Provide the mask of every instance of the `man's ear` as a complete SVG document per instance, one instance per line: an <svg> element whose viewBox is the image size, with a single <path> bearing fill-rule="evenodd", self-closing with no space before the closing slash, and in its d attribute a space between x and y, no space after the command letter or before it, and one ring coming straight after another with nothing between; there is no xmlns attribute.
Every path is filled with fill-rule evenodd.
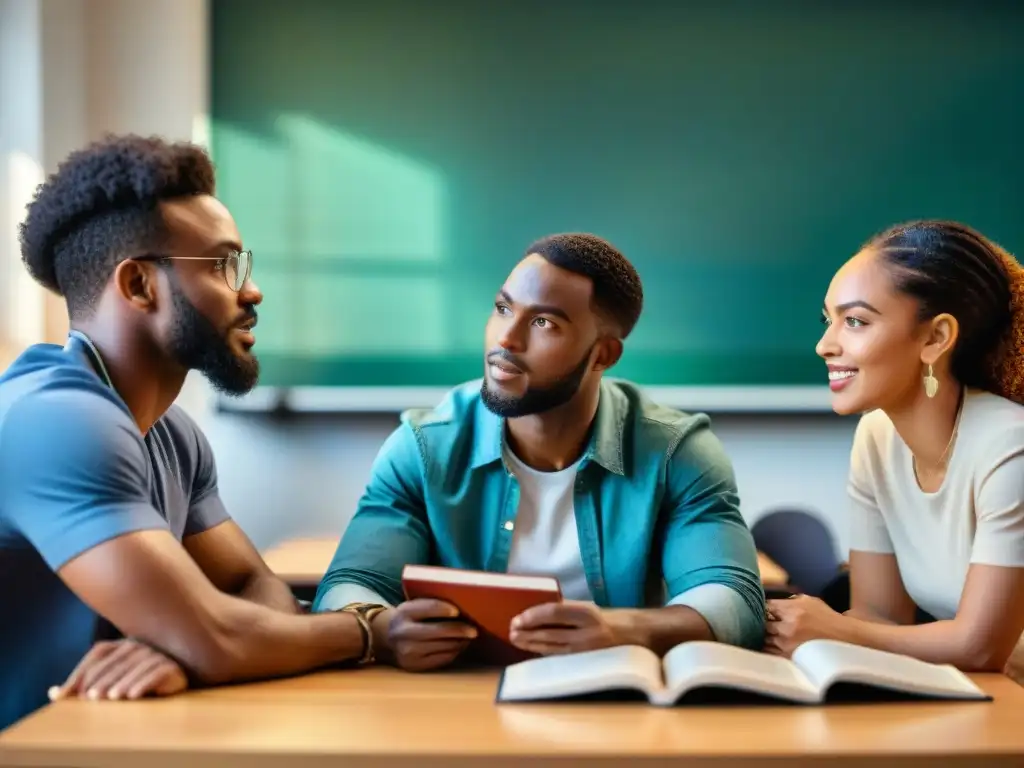
<svg viewBox="0 0 1024 768"><path fill-rule="evenodd" d="M157 287L158 271L155 264L128 259L120 263L115 269L113 280L117 291L121 297L135 308L145 311L152 311L156 309L157 303Z"/></svg>
<svg viewBox="0 0 1024 768"><path fill-rule="evenodd" d="M597 355L594 364L595 369L600 370L607 370L616 364L621 357L623 350L623 344L622 340L615 337L608 336L603 338L598 342L597 349Z"/></svg>

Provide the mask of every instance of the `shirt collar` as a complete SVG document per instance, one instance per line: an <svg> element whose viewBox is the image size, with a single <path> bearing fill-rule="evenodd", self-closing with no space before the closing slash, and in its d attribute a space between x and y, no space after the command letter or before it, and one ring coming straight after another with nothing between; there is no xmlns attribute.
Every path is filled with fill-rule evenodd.
<svg viewBox="0 0 1024 768"><path fill-rule="evenodd" d="M609 380L602 380L595 424L581 467L591 459L611 473L624 475L623 446L625 424L629 405L626 396ZM471 463L471 468L475 469L501 460L504 443L504 419L491 412L479 398L476 404L476 426Z"/></svg>

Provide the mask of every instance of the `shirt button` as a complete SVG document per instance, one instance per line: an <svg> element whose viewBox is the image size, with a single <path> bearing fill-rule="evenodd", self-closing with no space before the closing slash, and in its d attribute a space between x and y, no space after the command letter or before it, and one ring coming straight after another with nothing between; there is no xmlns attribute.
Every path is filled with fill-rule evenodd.
<svg viewBox="0 0 1024 768"><path fill-rule="evenodd" d="M511 521L506 521L503 527L507 531L512 531L514 527L514 523Z"/></svg>

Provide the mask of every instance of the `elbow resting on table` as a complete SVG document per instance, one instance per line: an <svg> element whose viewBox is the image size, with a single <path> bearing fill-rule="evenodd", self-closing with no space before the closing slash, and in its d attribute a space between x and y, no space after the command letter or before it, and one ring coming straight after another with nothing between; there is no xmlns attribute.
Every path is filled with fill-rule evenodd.
<svg viewBox="0 0 1024 768"><path fill-rule="evenodd" d="M759 581L755 576L737 569L717 568L708 569L701 580L672 599L669 604L688 605L699 613L708 624L716 641L752 649L760 649L763 644L765 629L765 598Z"/></svg>
<svg viewBox="0 0 1024 768"><path fill-rule="evenodd" d="M1010 656L1011 651L997 648L992 644L976 643L968 643L961 655L961 659L954 665L963 671L970 672L1002 672Z"/></svg>
<svg viewBox="0 0 1024 768"><path fill-rule="evenodd" d="M172 644L179 647L167 649L185 670L192 682L204 685L217 685L245 679L252 662L254 639L259 636L259 632L247 610L239 610L233 605L223 605L201 617L187 633L174 639Z"/></svg>
<svg viewBox="0 0 1024 768"><path fill-rule="evenodd" d="M187 658L178 659L193 682L206 686L215 686L238 680L240 676L233 674L231 656L221 648L212 645L207 648L198 648L187 654Z"/></svg>
<svg viewBox="0 0 1024 768"><path fill-rule="evenodd" d="M353 586L372 594L379 596L387 605L397 605L403 601L404 596L400 582L383 574L373 571L363 571L347 568L339 568L326 573L319 586L312 607L313 612L322 610L324 600L334 587Z"/></svg>
<svg viewBox="0 0 1024 768"><path fill-rule="evenodd" d="M1008 647L997 637L993 637L990 633L953 619L948 622L952 642L951 657L946 661L964 672L1001 672L1014 649L1014 643Z"/></svg>

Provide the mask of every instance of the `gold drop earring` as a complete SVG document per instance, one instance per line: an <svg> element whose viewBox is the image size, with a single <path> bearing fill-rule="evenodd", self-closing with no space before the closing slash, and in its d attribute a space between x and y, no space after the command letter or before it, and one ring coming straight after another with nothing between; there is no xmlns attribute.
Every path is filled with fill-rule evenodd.
<svg viewBox="0 0 1024 768"><path fill-rule="evenodd" d="M933 399L939 389L939 381L934 377L933 366L929 363L927 373L923 378L924 385L926 396Z"/></svg>

